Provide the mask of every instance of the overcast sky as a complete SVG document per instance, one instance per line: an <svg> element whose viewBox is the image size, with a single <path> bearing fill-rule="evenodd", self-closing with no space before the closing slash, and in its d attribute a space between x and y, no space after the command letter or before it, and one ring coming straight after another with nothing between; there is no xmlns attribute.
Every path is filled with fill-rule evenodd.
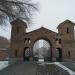
<svg viewBox="0 0 75 75"><path fill-rule="evenodd" d="M39 1L39 12L35 15L34 16L33 24L28 28L28 32L29 31L39 28L43 26L49 29L57 32L57 29L56 29L59 24L60 23L67 19L71 20L71 21L75 22L75 0L37 0L38 3ZM10 30L11 32L10 28L7 28L7 31L4 31L0 29L0 35L2 35L8 38L9 40L10 36Z"/></svg>

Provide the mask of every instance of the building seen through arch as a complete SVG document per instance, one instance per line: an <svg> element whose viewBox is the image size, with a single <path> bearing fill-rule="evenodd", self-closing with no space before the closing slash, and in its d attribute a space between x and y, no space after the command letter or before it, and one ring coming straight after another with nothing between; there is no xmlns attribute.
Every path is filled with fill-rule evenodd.
<svg viewBox="0 0 75 75"><path fill-rule="evenodd" d="M18 58L22 61L37 61L37 62L41 61L41 58L43 62L59 61L61 61L74 60L75 58L75 43L74 32L75 34L74 30L75 32L74 27L75 23L71 22L73 21L67 20L66 20L58 25L57 30L58 28L58 33L55 32L43 27L40 28L30 32L26 32L27 24L21 20L19 19L14 20L12 23L11 21L12 26L11 39L11 57L14 58ZM15 56L15 52L17 53ZM16 50L17 48L17 52Z"/></svg>
<svg viewBox="0 0 75 75"><path fill-rule="evenodd" d="M51 59L51 47L50 43L46 40L42 39L38 40L37 40L34 45L33 48L33 60L36 61L45 61L43 62L47 61L50 61Z"/></svg>

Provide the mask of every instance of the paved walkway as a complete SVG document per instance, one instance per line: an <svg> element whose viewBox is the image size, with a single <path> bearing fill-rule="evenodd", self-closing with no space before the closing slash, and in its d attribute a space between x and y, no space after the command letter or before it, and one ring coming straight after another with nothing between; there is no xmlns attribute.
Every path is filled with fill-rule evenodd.
<svg viewBox="0 0 75 75"><path fill-rule="evenodd" d="M70 68L66 67L66 65L64 61L65 66L61 63L57 62L53 63L55 64L62 68L70 73L70 75L75 75L75 71L71 70L74 68L75 69L74 65L72 65L74 66L70 65L74 63L68 64L67 62L67 65L71 66L71 68L69 67Z"/></svg>
<svg viewBox="0 0 75 75"><path fill-rule="evenodd" d="M4 69L0 72L0 75L36 75L36 66L38 66L32 63L31 64L29 63L22 63L20 64L14 64Z"/></svg>
<svg viewBox="0 0 75 75"><path fill-rule="evenodd" d="M70 73L62 68L60 67L59 66L53 63L43 63L39 65L38 70L42 70L40 71L42 73L37 75L70 75ZM42 67L41 66L42 66ZM41 68L41 69L40 69ZM43 74L42 74L43 73Z"/></svg>
<svg viewBox="0 0 75 75"><path fill-rule="evenodd" d="M75 62L62 62L61 64L74 71L75 73Z"/></svg>
<svg viewBox="0 0 75 75"><path fill-rule="evenodd" d="M69 72L68 72L60 67L54 64L42 64L28 63L17 63L19 64L14 64L6 68L1 71L0 70L0 75L70 75Z"/></svg>

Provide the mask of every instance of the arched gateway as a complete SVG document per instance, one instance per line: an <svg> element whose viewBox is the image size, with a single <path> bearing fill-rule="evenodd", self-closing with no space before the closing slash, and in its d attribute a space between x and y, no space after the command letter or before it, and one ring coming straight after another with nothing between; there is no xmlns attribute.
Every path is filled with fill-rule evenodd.
<svg viewBox="0 0 75 75"><path fill-rule="evenodd" d="M61 61L74 60L75 58L75 39L74 35L75 31L74 33L75 29L75 23L73 23L73 22L69 20L65 20L65 21L59 24L57 28L58 28L58 33L55 32L43 27L40 28L30 32L26 32L27 24L23 21L19 19L17 19L12 22L11 23L12 27L11 36L11 43L10 47L11 45L10 49L11 47L11 52L10 54L11 58L18 58L22 61L43 61L43 62L47 61L45 62L49 61L47 62L51 61L49 62L54 61Z"/></svg>
<svg viewBox="0 0 75 75"><path fill-rule="evenodd" d="M36 30L30 32L26 32L27 24L22 21L18 19L16 20L11 23L12 25L11 41L12 56L13 58L16 57L14 53L15 53L15 50L17 50L17 58L21 58L21 60L28 61L41 61L41 58L43 62L47 61L55 61L56 59L56 54L55 56L56 50L56 32L54 32L50 30L43 27L40 28Z"/></svg>
<svg viewBox="0 0 75 75"><path fill-rule="evenodd" d="M36 41L35 42L33 46L33 61L43 61L43 62L47 61L51 61L51 45L49 40L47 39L41 38L43 39L39 39Z"/></svg>

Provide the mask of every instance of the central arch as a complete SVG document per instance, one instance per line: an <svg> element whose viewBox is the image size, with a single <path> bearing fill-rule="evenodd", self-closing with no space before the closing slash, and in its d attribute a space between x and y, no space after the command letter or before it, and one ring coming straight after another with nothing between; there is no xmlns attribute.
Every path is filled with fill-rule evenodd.
<svg viewBox="0 0 75 75"><path fill-rule="evenodd" d="M39 61L47 62L51 61L51 55L52 57L51 48L52 47L50 41L48 39L40 38L41 39L37 39L34 43L33 48L33 61L36 61L41 62Z"/></svg>

